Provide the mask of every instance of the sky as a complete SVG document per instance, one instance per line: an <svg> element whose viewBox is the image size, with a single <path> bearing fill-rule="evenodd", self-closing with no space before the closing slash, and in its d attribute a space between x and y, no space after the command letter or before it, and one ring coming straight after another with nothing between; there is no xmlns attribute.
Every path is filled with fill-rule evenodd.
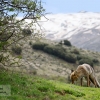
<svg viewBox="0 0 100 100"><path fill-rule="evenodd" d="M95 12L100 12L100 0L42 0L44 8L45 8L47 13L54 13L52 14L59 13L74 13L82 11Z"/></svg>

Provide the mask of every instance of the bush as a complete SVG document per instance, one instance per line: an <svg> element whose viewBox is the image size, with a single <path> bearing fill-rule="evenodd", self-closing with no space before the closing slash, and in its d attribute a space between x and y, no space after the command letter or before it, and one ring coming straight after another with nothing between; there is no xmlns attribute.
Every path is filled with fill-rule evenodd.
<svg viewBox="0 0 100 100"><path fill-rule="evenodd" d="M48 45L46 43L38 42L36 44L35 42L32 46L33 49L42 50L44 50L44 47Z"/></svg>
<svg viewBox="0 0 100 100"><path fill-rule="evenodd" d="M60 46L56 46L48 45L49 46L45 46L44 51L50 54L60 57L61 53L62 53L66 52L66 48L65 50L64 48Z"/></svg>
<svg viewBox="0 0 100 100"><path fill-rule="evenodd" d="M31 42L30 40L29 45L32 45L32 41Z"/></svg>
<svg viewBox="0 0 100 100"><path fill-rule="evenodd" d="M41 42L37 43L36 43L32 45L32 48L35 49L41 50L47 53L58 57L66 61L71 63L75 63L77 59L77 57L73 54L67 52L66 49L61 46L55 45L57 46L52 45L48 45L44 43L39 43Z"/></svg>
<svg viewBox="0 0 100 100"><path fill-rule="evenodd" d="M77 61L77 57L73 54L67 53L65 56L65 60L71 63L75 63Z"/></svg>
<svg viewBox="0 0 100 100"><path fill-rule="evenodd" d="M70 42L71 41L65 40L64 41L64 45L71 46L72 46Z"/></svg>
<svg viewBox="0 0 100 100"><path fill-rule="evenodd" d="M77 60L81 60L82 58L86 58L85 57L81 55L77 55Z"/></svg>
<svg viewBox="0 0 100 100"><path fill-rule="evenodd" d="M77 60L85 59L89 59L89 57L84 55L77 55Z"/></svg>
<svg viewBox="0 0 100 100"><path fill-rule="evenodd" d="M3 55L0 55L0 61L1 63L3 59Z"/></svg>
<svg viewBox="0 0 100 100"><path fill-rule="evenodd" d="M80 60L79 59L79 64L83 64L86 63L92 66L93 68L93 60L89 58L84 58Z"/></svg>
<svg viewBox="0 0 100 100"><path fill-rule="evenodd" d="M22 52L22 48L18 46L14 46L13 48L12 46L12 50L15 54L20 55Z"/></svg>
<svg viewBox="0 0 100 100"><path fill-rule="evenodd" d="M54 54L55 51L53 46L48 45L44 47L44 52L46 52L50 54Z"/></svg>
<svg viewBox="0 0 100 100"><path fill-rule="evenodd" d="M94 64L95 63L99 63L99 60L97 59L93 59Z"/></svg>
<svg viewBox="0 0 100 100"><path fill-rule="evenodd" d="M49 45L44 47L44 51L48 53L56 56L66 61L71 63L75 63L77 59L75 55L73 54L67 53L65 48L58 46L51 46Z"/></svg>
<svg viewBox="0 0 100 100"><path fill-rule="evenodd" d="M80 53L77 49L73 49L71 52L75 54L80 54Z"/></svg>
<svg viewBox="0 0 100 100"><path fill-rule="evenodd" d="M23 35L24 35L28 36L32 34L31 30L29 29L23 29L22 31Z"/></svg>

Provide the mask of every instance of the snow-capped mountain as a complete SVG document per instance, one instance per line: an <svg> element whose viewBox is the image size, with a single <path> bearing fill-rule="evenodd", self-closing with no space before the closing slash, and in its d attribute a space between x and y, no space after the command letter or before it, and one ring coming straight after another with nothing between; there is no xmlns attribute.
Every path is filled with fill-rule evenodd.
<svg viewBox="0 0 100 100"><path fill-rule="evenodd" d="M100 39L100 13L86 12L81 12L77 13L61 14L52 14L46 15L46 18L41 18L42 21L41 24L45 34L46 34L46 38L57 41L63 40L67 39L70 40L73 45L81 48L97 51L100 51L100 43L99 45Z"/></svg>

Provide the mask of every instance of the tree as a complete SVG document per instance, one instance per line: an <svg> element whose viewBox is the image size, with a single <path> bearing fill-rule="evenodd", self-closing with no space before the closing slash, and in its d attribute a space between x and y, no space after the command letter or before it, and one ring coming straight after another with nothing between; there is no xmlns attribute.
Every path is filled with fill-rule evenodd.
<svg viewBox="0 0 100 100"><path fill-rule="evenodd" d="M15 43L15 44L20 40L32 34L34 30L32 26L37 23L37 21L41 18L39 17L43 16L45 11L42 5L42 4L41 0L0 0L0 58L3 58L0 60L0 64L5 58L3 55L4 52L8 52L8 47ZM30 22L27 23L25 20L27 19L30 19ZM21 16L21 18L18 17ZM24 34L21 33L25 32L24 33ZM26 32L26 36L25 34ZM6 58L8 58L7 56Z"/></svg>
<svg viewBox="0 0 100 100"><path fill-rule="evenodd" d="M64 41L64 45L71 46L72 46L70 42L71 41L65 40Z"/></svg>

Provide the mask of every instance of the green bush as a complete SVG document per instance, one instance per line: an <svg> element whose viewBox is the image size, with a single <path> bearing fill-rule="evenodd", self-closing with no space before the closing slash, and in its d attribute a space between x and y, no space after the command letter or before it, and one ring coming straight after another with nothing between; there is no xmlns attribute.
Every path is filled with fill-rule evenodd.
<svg viewBox="0 0 100 100"><path fill-rule="evenodd" d="M83 64L86 63L92 66L93 68L93 60L89 58L84 58L80 60L79 59L79 64Z"/></svg>
<svg viewBox="0 0 100 100"><path fill-rule="evenodd" d="M80 60L85 57L82 55L77 55L77 60Z"/></svg>
<svg viewBox="0 0 100 100"><path fill-rule="evenodd" d="M31 40L29 43L30 46L33 44Z"/></svg>
<svg viewBox="0 0 100 100"><path fill-rule="evenodd" d="M75 63L77 59L75 55L73 54L67 53L65 48L58 46L51 46L49 45L44 47L44 51L48 53L56 56L66 61L71 63Z"/></svg>
<svg viewBox="0 0 100 100"><path fill-rule="evenodd" d="M38 42L40 43L36 43L32 45L32 48L35 49L41 50L47 53L58 57L66 61L71 63L75 63L77 59L77 57L73 54L67 52L65 48L59 45L60 46L56 45L48 45L44 43Z"/></svg>
<svg viewBox="0 0 100 100"><path fill-rule="evenodd" d="M77 60L86 59L91 59L87 56L83 55L77 55Z"/></svg>
<svg viewBox="0 0 100 100"><path fill-rule="evenodd" d="M35 42L32 46L33 49L42 50L44 50L44 48L47 44L46 43L38 42L36 44Z"/></svg>
<svg viewBox="0 0 100 100"><path fill-rule="evenodd" d="M50 54L54 54L55 51L53 46L48 45L44 47L44 52L46 52Z"/></svg>
<svg viewBox="0 0 100 100"><path fill-rule="evenodd" d="M32 34L31 30L29 29L23 29L22 31L23 35L24 35L28 36Z"/></svg>
<svg viewBox="0 0 100 100"><path fill-rule="evenodd" d="M94 64L95 63L99 63L99 60L97 59L93 59Z"/></svg>
<svg viewBox="0 0 100 100"><path fill-rule="evenodd" d="M0 55L0 61L1 63L3 59L3 55Z"/></svg>
<svg viewBox="0 0 100 100"><path fill-rule="evenodd" d="M74 48L71 52L75 54L80 54L79 50L75 49Z"/></svg>
<svg viewBox="0 0 100 100"><path fill-rule="evenodd" d="M65 40L64 41L64 45L71 46L72 46L70 42L71 41Z"/></svg>
<svg viewBox="0 0 100 100"><path fill-rule="evenodd" d="M50 54L60 57L61 53L67 52L66 51L66 49L60 46L56 46L48 45L49 46L45 46L44 51Z"/></svg>
<svg viewBox="0 0 100 100"><path fill-rule="evenodd" d="M12 50L15 54L20 55L22 52L22 48L18 46L14 46L13 48L12 46Z"/></svg>
<svg viewBox="0 0 100 100"><path fill-rule="evenodd" d="M75 63L77 61L77 57L73 54L67 53L65 56L65 60L71 63Z"/></svg>

